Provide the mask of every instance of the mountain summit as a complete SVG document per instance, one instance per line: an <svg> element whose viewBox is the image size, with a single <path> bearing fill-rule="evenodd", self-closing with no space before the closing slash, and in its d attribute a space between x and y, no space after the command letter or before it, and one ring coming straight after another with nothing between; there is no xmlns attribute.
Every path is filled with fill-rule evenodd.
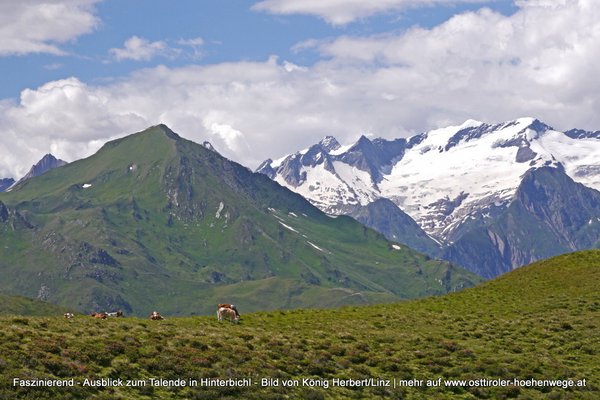
<svg viewBox="0 0 600 400"><path fill-rule="evenodd" d="M306 155L299 152L282 158L276 162L264 162L258 169L279 183L301 194L325 212L335 215L349 214L385 234L389 239L407 243L417 236L423 237L423 231L415 235L414 227L401 223L406 218L395 218L389 205L375 200L387 199L412 218L425 233L444 248L460 241L468 231L494 223L501 214L505 213L516 198L523 179L529 171L547 168L552 168L586 186L586 199L594 198L594 189L600 189L600 141L595 133L575 130L563 133L534 118L521 118L510 122L491 124L470 120L462 124L425 132L407 139L402 138L394 140L360 138L356 143L327 152L323 149L321 158L327 160L328 164L292 162ZM509 256L500 265L480 266L475 255L468 260L461 258L451 258L486 276L492 276L552 254L534 251L527 256ZM594 225L599 217L586 206L569 212L585 212L582 218ZM422 241L420 249L432 255L439 255L440 251ZM571 227L570 233L562 232L565 237L577 236L582 227ZM580 248L576 244L555 247L555 251ZM468 245L470 251L477 252L477 247ZM378 215L377 221L366 214ZM394 219L401 225L389 224ZM561 179L565 186L569 180Z"/></svg>
<svg viewBox="0 0 600 400"><path fill-rule="evenodd" d="M141 315L156 309L168 314L212 313L216 303L226 301L232 302L247 310L370 303L449 292L477 283L477 277L446 262L432 260L404 246L398 246L348 217L330 218L301 197L267 178L227 159L205 146L183 139L163 124L147 130L107 143L94 155L28 180L11 192L0 195L0 262L0 271L11 279L1 281L1 290L63 304L86 312L119 309Z"/></svg>
<svg viewBox="0 0 600 400"><path fill-rule="evenodd" d="M67 164L67 162L62 160L58 159L51 154L45 154L43 158L30 168L29 172L19 180L11 185L7 190L12 190L16 186L29 179L41 175L50 170Z"/></svg>

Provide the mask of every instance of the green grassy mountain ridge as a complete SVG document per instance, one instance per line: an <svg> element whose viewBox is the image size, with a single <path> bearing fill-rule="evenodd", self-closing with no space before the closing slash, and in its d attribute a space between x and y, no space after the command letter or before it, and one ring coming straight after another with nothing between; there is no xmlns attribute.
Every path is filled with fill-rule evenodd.
<svg viewBox="0 0 600 400"><path fill-rule="evenodd" d="M57 306L53 304L21 296L9 296L0 294L0 304L3 304L0 308L0 315L40 316L56 316L72 310Z"/></svg>
<svg viewBox="0 0 600 400"><path fill-rule="evenodd" d="M0 272L11 279L0 282L1 292L37 298L86 312L119 309L139 316L156 309L170 314L183 315L212 313L215 302L226 301L242 304L249 310L374 303L445 293L471 286L481 279L446 262L432 260L409 249L392 243L348 217L330 218L311 205L302 197L200 145L181 138L163 124L108 143L95 154L21 183L10 192L0 195Z"/></svg>
<svg viewBox="0 0 600 400"><path fill-rule="evenodd" d="M447 295L383 305L351 306L328 310L301 310L242 313L241 324L220 323L213 317L167 318L164 322L129 318L100 321L81 315L74 319L30 317L0 317L0 398L31 399L84 398L107 399L216 399L227 398L272 399L282 398L397 399L597 399L600 393L600 366L597 361L600 348L600 250L567 254L524 267L473 288ZM298 386L204 387L125 387L23 388L10 385L14 378L77 379L160 379L249 378L256 382L263 378L301 381L305 378L331 382L335 379L431 380L444 379L464 380L497 379L513 380L586 381L586 386L565 388L549 386L476 386L320 387Z"/></svg>

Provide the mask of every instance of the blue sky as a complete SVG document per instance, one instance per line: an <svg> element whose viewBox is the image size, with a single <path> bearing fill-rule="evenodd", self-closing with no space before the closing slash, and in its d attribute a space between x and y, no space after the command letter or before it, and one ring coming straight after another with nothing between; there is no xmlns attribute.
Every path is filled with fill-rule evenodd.
<svg viewBox="0 0 600 400"><path fill-rule="evenodd" d="M308 15L275 15L251 9L252 2L237 0L179 0L175 1L159 0L107 0L96 4L94 13L99 19L98 25L91 31L59 46L68 54L62 55L38 53L0 57L0 67L5 75L0 90L0 98L18 97L24 88L35 88L48 81L73 76L87 82L97 82L117 78L137 69L163 64L172 67L194 64L212 64L245 60L265 60L274 55L301 65L311 65L320 59L317 53L309 51L293 51L295 45L309 39L324 39L344 35L371 35L404 30L415 25L429 28L438 25L455 14L469 10L477 10L483 5L507 15L513 14L516 9L512 1L502 0L492 2L456 3L384 13L343 25L333 25L321 18ZM124 42L133 35L151 42L164 41L168 45L181 49L182 53L178 55L160 55L147 60L130 60L116 61L109 53L109 49L122 47ZM193 47L177 44L181 39L201 38L203 42L195 55Z"/></svg>
<svg viewBox="0 0 600 400"><path fill-rule="evenodd" d="M106 141L163 121L183 136L196 141L209 140L221 153L254 169L266 157L276 158L309 145L332 133L342 143L350 143L364 133L389 138L409 135L473 118L488 122L499 122L534 115L560 130L574 127L600 129L598 84L589 78L596 74L594 56L600 53L600 4L592 0L369 0L226 0L28 0L0 4L0 67L3 73L0 88L0 176L19 177L47 151L69 161L92 154Z"/></svg>

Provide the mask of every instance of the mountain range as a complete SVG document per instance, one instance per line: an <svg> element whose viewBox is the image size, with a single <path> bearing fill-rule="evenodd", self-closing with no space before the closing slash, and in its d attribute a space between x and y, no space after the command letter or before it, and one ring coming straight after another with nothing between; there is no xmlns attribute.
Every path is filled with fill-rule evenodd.
<svg viewBox="0 0 600 400"><path fill-rule="evenodd" d="M593 132L576 129L561 132L534 118L523 118L503 123L491 124L470 120L461 125L437 129L410 137L391 140L362 137L354 144L343 146L331 135L309 148L274 160L270 159L262 163L257 171L302 195L326 213L333 215L349 215L384 234L388 239L407 244L434 257L440 257L457 263L484 277L493 277L534 261L574 250L600 247L600 131Z"/></svg>
<svg viewBox="0 0 600 400"><path fill-rule="evenodd" d="M40 175L50 170L67 164L67 162L63 160L58 159L51 154L46 154L35 164L31 167L27 174L20 178L16 183L13 178L6 178L0 179L0 192L9 191L13 189L17 185L29 179Z"/></svg>
<svg viewBox="0 0 600 400"><path fill-rule="evenodd" d="M446 261L435 260L389 240L346 216L328 216L299 195L267 178L223 157L206 144L202 145L183 139L163 124L108 143L93 156L49 170L44 174L21 181L8 192L0 194L0 271L5 278L0 283L2 293L24 295L85 312L121 309L127 313L142 315L157 309L169 315L211 314L219 301L238 304L242 311L304 307L328 307L346 304L366 304L452 292L481 282L477 276Z"/></svg>

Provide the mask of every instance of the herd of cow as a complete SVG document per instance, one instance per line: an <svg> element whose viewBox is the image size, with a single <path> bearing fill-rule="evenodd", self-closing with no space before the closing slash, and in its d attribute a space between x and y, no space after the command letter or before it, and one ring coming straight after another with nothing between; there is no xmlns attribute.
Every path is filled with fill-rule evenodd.
<svg viewBox="0 0 600 400"><path fill-rule="evenodd" d="M227 319L231 322L239 323L240 315L235 305L222 303L217 305L217 317L219 321L224 321L222 320ZM106 319L110 317L124 317L124 312L120 310L113 312L103 312L99 313L93 312L90 316L97 319ZM165 319L159 312L155 311L150 314L149 319L152 320L163 320ZM69 319L73 318L75 315L72 313L68 312L64 314L64 318Z"/></svg>

